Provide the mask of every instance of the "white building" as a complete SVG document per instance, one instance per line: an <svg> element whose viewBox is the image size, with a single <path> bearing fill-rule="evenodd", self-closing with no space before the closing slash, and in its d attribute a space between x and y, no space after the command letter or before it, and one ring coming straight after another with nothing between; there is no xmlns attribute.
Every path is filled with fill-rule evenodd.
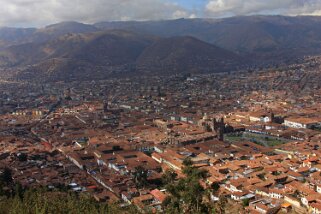
<svg viewBox="0 0 321 214"><path fill-rule="evenodd" d="M284 125L293 128L299 128L308 129L313 127L314 126L320 126L321 124L321 119L303 118L288 118L284 120Z"/></svg>
<svg viewBox="0 0 321 214"><path fill-rule="evenodd" d="M265 123L272 122L273 117L272 115L274 114L266 114L254 112L250 114L249 117L250 121L253 122L261 122Z"/></svg>

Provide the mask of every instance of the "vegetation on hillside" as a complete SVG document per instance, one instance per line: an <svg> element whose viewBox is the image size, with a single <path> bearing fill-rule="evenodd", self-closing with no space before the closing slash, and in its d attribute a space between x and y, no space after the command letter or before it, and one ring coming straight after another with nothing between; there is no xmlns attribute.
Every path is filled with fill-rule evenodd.
<svg viewBox="0 0 321 214"><path fill-rule="evenodd" d="M25 189L20 184L13 181L10 169L6 168L0 176L0 214L49 214L60 213L77 214L82 213L86 214L121 213L138 213L134 206L130 206L123 208L116 204L99 203L88 194L71 192L64 188L57 190L50 190L46 188L33 188ZM205 189L203 185L208 172L197 168L193 166L191 159L187 158L183 163L185 168L183 168L184 178L177 179L177 174L172 171L165 172L162 179L169 195L163 203L164 212L173 214L178 213L225 213L227 199L223 197L216 203L211 202L210 197L210 193L219 190L214 184L212 189ZM145 180L139 175L144 174L142 170L137 170L137 175L135 179L140 186L144 186Z"/></svg>
<svg viewBox="0 0 321 214"><path fill-rule="evenodd" d="M25 189L19 184L14 184L12 179L10 170L6 168L0 176L0 214L55 214L57 213L62 214L66 213L71 214L101 214L106 213L110 214L127 213L138 213L133 207L128 207L124 209L119 208L119 206L105 203L100 203L93 199L90 195L84 194L77 194L73 192L58 190L53 191L46 188L35 188Z"/></svg>
<svg viewBox="0 0 321 214"><path fill-rule="evenodd" d="M167 191L170 195L163 203L166 213L225 213L225 205L227 202L226 198L221 197L218 203L213 203L210 199L210 195L211 191L215 192L219 188L215 188L215 184L213 189L205 189L202 184L204 184L205 179L208 175L208 171L194 167L190 158L186 158L183 163L184 167L182 171L186 177L179 179L175 182L172 180L177 176L170 172L165 173L164 181L165 180L169 181L166 187Z"/></svg>

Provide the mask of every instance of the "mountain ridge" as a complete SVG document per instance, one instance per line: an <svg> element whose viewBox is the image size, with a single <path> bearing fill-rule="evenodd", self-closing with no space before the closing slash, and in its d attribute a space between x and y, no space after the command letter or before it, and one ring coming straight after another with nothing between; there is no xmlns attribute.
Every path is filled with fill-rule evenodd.
<svg viewBox="0 0 321 214"><path fill-rule="evenodd" d="M183 19L156 21L102 22L91 25L74 22L64 22L51 25L39 29L31 28L0 28L0 68L7 69L15 69L21 71L16 78L22 79L27 76L31 79L33 71L44 79L74 80L88 78L108 78L115 75L127 76L136 73L161 75L166 74L229 71L261 66L271 66L290 62L305 56L321 54L321 28L315 27L321 25L321 17L249 16L218 19Z"/></svg>

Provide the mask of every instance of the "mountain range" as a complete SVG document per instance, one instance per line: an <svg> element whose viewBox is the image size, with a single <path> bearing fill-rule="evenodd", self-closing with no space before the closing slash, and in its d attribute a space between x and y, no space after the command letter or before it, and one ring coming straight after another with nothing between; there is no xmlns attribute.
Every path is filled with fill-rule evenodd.
<svg viewBox="0 0 321 214"><path fill-rule="evenodd" d="M295 17L273 16L246 16L221 19L187 19L135 22L103 22L90 25L74 22L64 22L38 29L34 28L0 28L0 73L18 69L19 72L12 72L12 78L19 79L36 79L42 81L66 81L107 78L115 76L127 76L140 74L149 75L163 75L181 73L224 72L256 65L263 65L287 62L304 56L321 54L321 17L305 16Z"/></svg>

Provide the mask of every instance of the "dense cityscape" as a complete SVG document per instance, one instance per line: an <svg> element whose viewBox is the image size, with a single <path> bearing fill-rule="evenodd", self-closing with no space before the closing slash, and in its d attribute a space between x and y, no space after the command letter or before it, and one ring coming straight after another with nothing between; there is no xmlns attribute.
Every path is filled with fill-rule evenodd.
<svg viewBox="0 0 321 214"><path fill-rule="evenodd" d="M248 213L321 213L321 161L320 157L321 123L321 57L306 57L295 64L252 70L207 74L181 74L165 76L146 76L85 81L45 83L3 80L0 85L0 176L4 183L21 185L23 189L44 187L49 191L64 191L87 195L101 203L115 204L124 210L131 206L138 212L145 212Z"/></svg>
<svg viewBox="0 0 321 214"><path fill-rule="evenodd" d="M0 0L0 214L321 214L321 0L91 0Z"/></svg>

